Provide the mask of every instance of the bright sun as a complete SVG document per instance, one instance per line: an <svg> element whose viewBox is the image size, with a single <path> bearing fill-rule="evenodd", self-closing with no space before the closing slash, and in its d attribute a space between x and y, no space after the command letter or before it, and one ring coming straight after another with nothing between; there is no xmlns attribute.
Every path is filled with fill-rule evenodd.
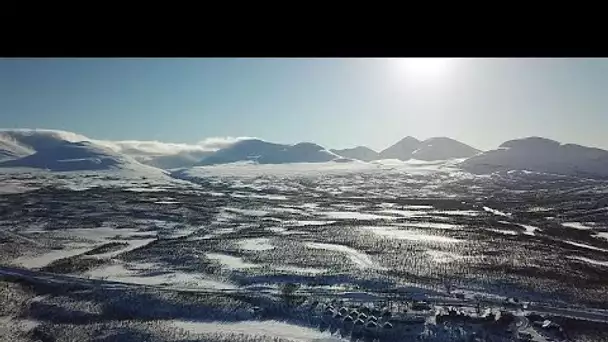
<svg viewBox="0 0 608 342"><path fill-rule="evenodd" d="M445 78L446 75L450 68L451 59L447 58L397 58L399 59L392 59L400 76L408 79L408 81L430 83L434 83L440 81Z"/></svg>

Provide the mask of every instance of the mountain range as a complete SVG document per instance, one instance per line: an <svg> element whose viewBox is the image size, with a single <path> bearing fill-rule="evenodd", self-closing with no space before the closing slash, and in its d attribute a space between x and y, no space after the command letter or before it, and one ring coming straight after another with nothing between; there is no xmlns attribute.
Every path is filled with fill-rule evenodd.
<svg viewBox="0 0 608 342"><path fill-rule="evenodd" d="M463 143L447 137L435 137L421 141L411 136L406 137L389 147L379 152L363 146L347 149L327 149L314 143L306 142L291 145L274 143L258 139L240 139L221 144L215 149L203 149L171 150L155 153L143 153L135 148L118 148L116 142L96 140L71 132L48 130L0 130L0 168L22 167L44 169L52 171L111 170L152 170L186 168L199 166L241 162L262 164L348 162L357 161L365 162L386 159L433 161L464 159L457 165L464 170L476 174L485 174L513 170L521 170L599 178L608 178L608 151L574 144L566 144L540 137L531 137L507 141L493 150L483 152Z"/></svg>
<svg viewBox="0 0 608 342"><path fill-rule="evenodd" d="M391 146L379 152L373 150L363 146L350 149L330 150L336 154L348 158L364 161L370 161L384 159L396 159L404 161L412 159L427 161L443 160L472 157L481 151L470 146L450 138L444 137L435 137L421 141L411 136L407 136Z"/></svg>
<svg viewBox="0 0 608 342"><path fill-rule="evenodd" d="M321 162L326 162L342 158L340 156L327 150L321 146L313 143L304 142L293 145L288 145L272 143L257 139L251 139L237 142L230 146L220 150L202 159L199 165L208 165L230 163L242 161L249 161L261 164L276 164L306 162L310 163Z"/></svg>

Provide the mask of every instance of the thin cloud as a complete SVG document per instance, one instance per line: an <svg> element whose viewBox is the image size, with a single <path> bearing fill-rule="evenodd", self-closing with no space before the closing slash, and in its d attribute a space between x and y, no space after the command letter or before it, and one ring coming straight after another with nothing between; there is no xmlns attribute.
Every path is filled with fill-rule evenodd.
<svg viewBox="0 0 608 342"><path fill-rule="evenodd" d="M120 141L94 140L93 142L103 145L118 152L130 155L149 156L174 155L179 154L184 154L200 152L213 152L231 145L241 140L252 139L247 137L212 137L202 140L195 144L173 143L169 143L158 141L146 141L130 140Z"/></svg>
<svg viewBox="0 0 608 342"><path fill-rule="evenodd" d="M11 143L19 144L19 137L33 136L35 135L48 137L54 139L72 142L78 142L87 141L110 149L116 152L136 157L141 157L166 156L184 154L193 154L209 152L213 152L231 145L241 140L254 139L250 137L210 137L193 144L179 143L170 143L158 141L122 140L117 141L92 139L83 135L67 131L46 129L0 129L0 140L6 144Z"/></svg>
<svg viewBox="0 0 608 342"><path fill-rule="evenodd" d="M216 151L220 149L225 148L237 142L244 140L257 139L253 137L210 137L198 142L197 145L205 148L205 151Z"/></svg>
<svg viewBox="0 0 608 342"><path fill-rule="evenodd" d="M0 134L4 133L3 135L9 136L16 140L20 137L37 135L40 136L45 136L57 139L58 140L63 140L71 142L87 141L91 141L91 139L83 135L67 131L47 129L30 129L21 128L17 129L0 129Z"/></svg>

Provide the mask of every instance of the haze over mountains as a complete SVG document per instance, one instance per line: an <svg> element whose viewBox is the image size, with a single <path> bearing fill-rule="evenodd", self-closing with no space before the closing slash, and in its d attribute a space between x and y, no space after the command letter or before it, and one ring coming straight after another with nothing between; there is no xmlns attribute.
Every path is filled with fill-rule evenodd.
<svg viewBox="0 0 608 342"><path fill-rule="evenodd" d="M421 141L410 136L379 152L363 146L348 149L330 150L314 143L304 142L292 145L272 143L258 139L229 139L219 140L210 145L167 144L159 142L117 142L96 140L71 132L48 130L0 130L0 168L27 167L57 171L108 170L152 171L163 172L159 169L172 169L240 162L260 164L315 163L340 162L371 162L384 159L434 161L464 159L458 166L464 170L476 174L486 174L500 171L521 170L599 178L608 177L608 151L574 144L563 144L546 138L532 137L507 141L494 150L483 152L463 143L447 137L436 137Z"/></svg>

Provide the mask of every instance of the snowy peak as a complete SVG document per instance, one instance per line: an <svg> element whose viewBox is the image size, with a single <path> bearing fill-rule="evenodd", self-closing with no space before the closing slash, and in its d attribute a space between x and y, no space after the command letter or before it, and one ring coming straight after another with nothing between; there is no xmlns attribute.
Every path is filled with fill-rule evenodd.
<svg viewBox="0 0 608 342"><path fill-rule="evenodd" d="M220 150L202 159L201 165L207 165L229 163L241 161L257 161L262 156L280 152L283 148L283 145L266 142L258 139L242 140L234 144L233 145Z"/></svg>
<svg viewBox="0 0 608 342"><path fill-rule="evenodd" d="M418 149L412 152L412 158L414 159L428 161L453 159L456 158L466 158L471 157L480 152L480 151L470 146L450 138L444 137L434 137L421 142Z"/></svg>
<svg viewBox="0 0 608 342"><path fill-rule="evenodd" d="M358 146L358 147L347 149L332 149L331 152L345 158L355 159L363 161L371 161L379 159L379 153L367 147L363 146Z"/></svg>
<svg viewBox="0 0 608 342"><path fill-rule="evenodd" d="M245 161L249 161L261 164L305 163L324 162L339 159L339 156L314 143L305 142L292 145L288 145L272 143L257 139L251 139L237 142L230 146L220 150L203 159L199 165L206 165L230 163Z"/></svg>
<svg viewBox="0 0 608 342"><path fill-rule="evenodd" d="M553 140L537 137L530 137L521 139L511 140L501 144L498 149L485 152L464 161L460 166L471 172L481 174L499 171L522 170L589 177L594 178L603 178L608 177L608 151L574 144L562 144Z"/></svg>
<svg viewBox="0 0 608 342"><path fill-rule="evenodd" d="M13 130L0 130L0 161L4 161L13 160L29 156L41 150L52 148L65 142L71 142L89 140L88 138L70 132L50 130L24 129L15 129Z"/></svg>
<svg viewBox="0 0 608 342"><path fill-rule="evenodd" d="M1 167L27 167L47 169L53 171L70 171L93 170L100 170L121 168L121 166L126 166L131 162L127 157L115 154L114 152L88 142L66 142L60 144L53 144L52 146L44 147L32 154L18 159L10 160L0 163Z"/></svg>
<svg viewBox="0 0 608 342"><path fill-rule="evenodd" d="M120 158L108 153L105 149L95 146L88 142L78 142L74 143L65 141L66 142L46 146L33 154L17 159L3 162L0 166L9 167L28 167L48 169L54 171L95 170L104 169L118 166L120 163Z"/></svg>
<svg viewBox="0 0 608 342"><path fill-rule="evenodd" d="M417 139L411 136L407 136L399 141L393 145L380 152L380 159L397 159L405 161L411 159L412 152L419 148L421 142Z"/></svg>
<svg viewBox="0 0 608 342"><path fill-rule="evenodd" d="M427 161L444 160L458 158L467 158L479 153L479 150L453 139L445 137L436 137L421 141L415 138L408 136L386 149L380 152L380 159L398 159L404 161L411 159L415 159Z"/></svg>
<svg viewBox="0 0 608 342"><path fill-rule="evenodd" d="M67 141L68 142L91 141L88 137L76 133L58 130L36 129L16 129L10 130L4 129L6 130L0 130L0 140L10 139L14 142L19 144L19 145L27 147L34 151L52 147Z"/></svg>
<svg viewBox="0 0 608 342"><path fill-rule="evenodd" d="M539 137L526 137L528 138L516 139L507 141L501 144L498 148L522 148L536 150L550 149L555 148L560 146L561 144L560 142L545 138Z"/></svg>

